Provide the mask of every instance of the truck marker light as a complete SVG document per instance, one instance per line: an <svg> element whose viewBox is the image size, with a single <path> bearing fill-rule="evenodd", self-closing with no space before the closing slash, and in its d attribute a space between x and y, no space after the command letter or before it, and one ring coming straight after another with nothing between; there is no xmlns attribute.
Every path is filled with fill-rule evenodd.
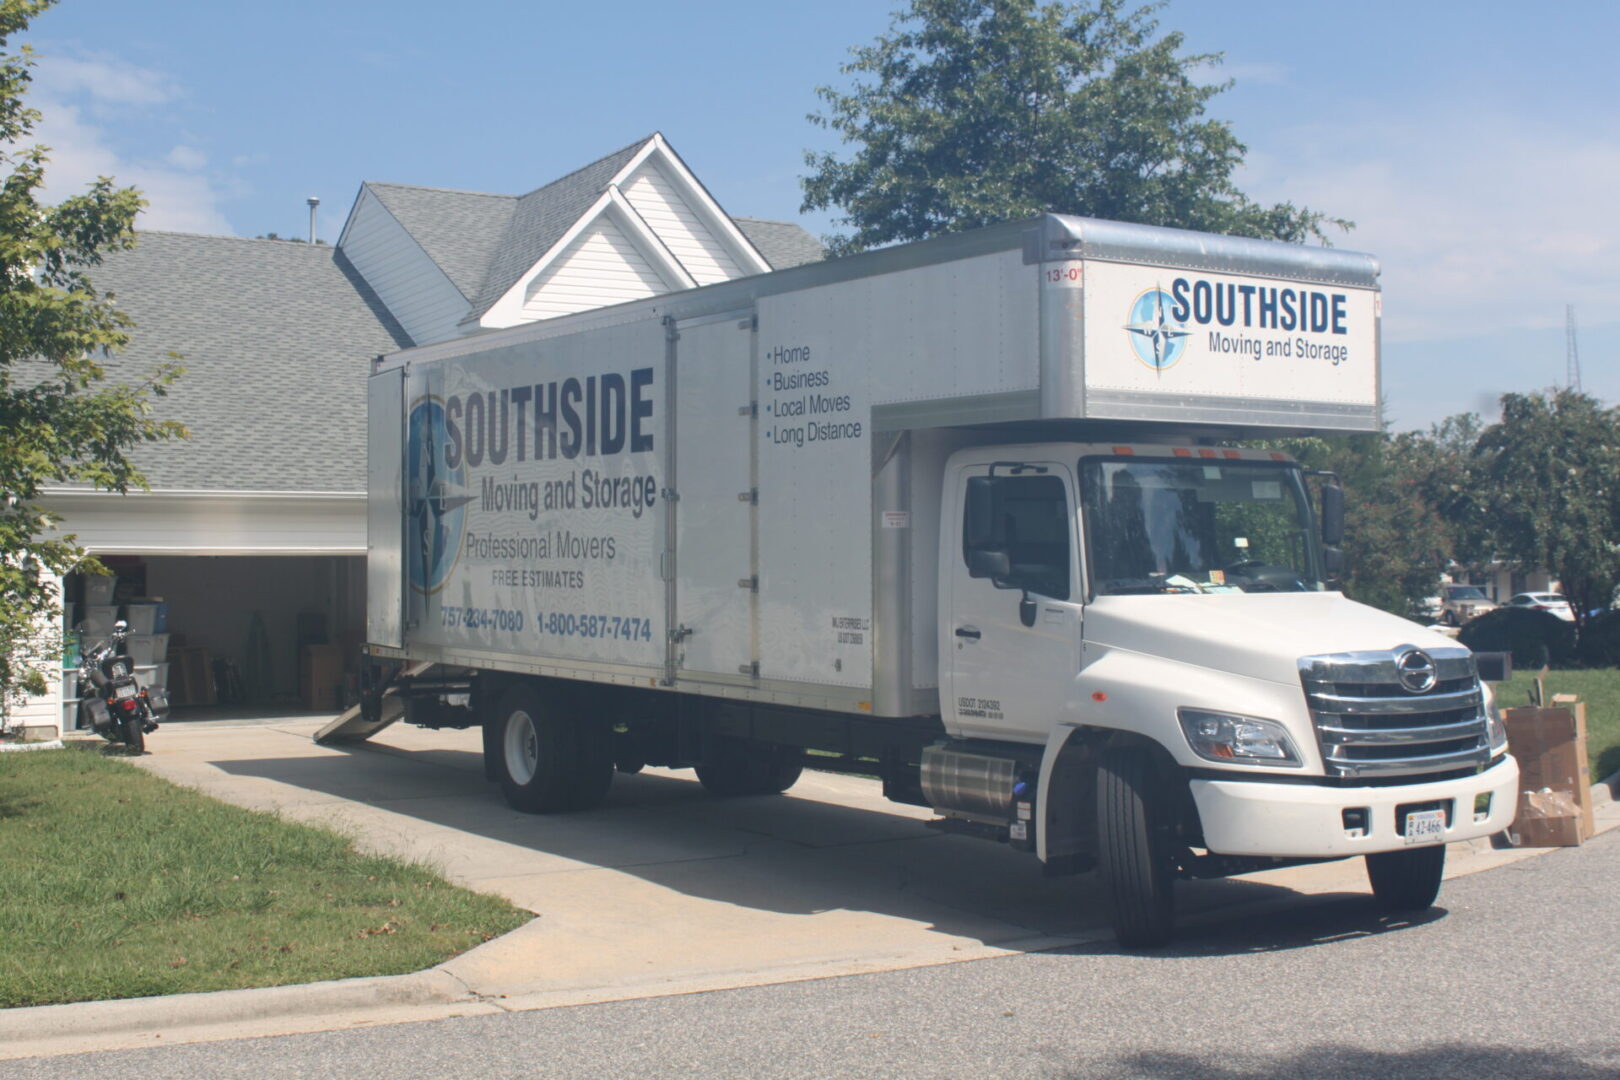
<svg viewBox="0 0 1620 1080"><path fill-rule="evenodd" d="M1241 451L1228 449L1223 451L1223 456L1228 459L1235 460L1239 460L1243 457Z"/></svg>
<svg viewBox="0 0 1620 1080"><path fill-rule="evenodd" d="M1108 700L1107 694L1105 692L1097 691L1092 693L1091 697L1093 701L1100 703L1105 702Z"/></svg>
<svg viewBox="0 0 1620 1080"><path fill-rule="evenodd" d="M1112 447L1113 454L1124 456L1133 456L1135 451L1133 447L1116 445Z"/></svg>
<svg viewBox="0 0 1620 1080"><path fill-rule="evenodd" d="M1172 450L1173 456L1181 458L1190 458L1192 455L1191 451L1185 448L1175 448Z"/></svg>
<svg viewBox="0 0 1620 1080"><path fill-rule="evenodd" d="M1278 452L1273 452L1269 454L1271 460L1279 462L1286 462L1288 459L1286 455Z"/></svg>
<svg viewBox="0 0 1620 1080"><path fill-rule="evenodd" d="M1198 454L1199 458L1212 459L1217 456L1215 451L1211 449L1198 449Z"/></svg>

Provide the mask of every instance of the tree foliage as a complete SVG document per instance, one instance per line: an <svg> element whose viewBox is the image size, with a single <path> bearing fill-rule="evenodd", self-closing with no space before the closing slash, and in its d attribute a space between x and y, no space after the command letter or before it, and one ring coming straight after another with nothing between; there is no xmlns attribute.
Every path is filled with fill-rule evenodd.
<svg viewBox="0 0 1620 1080"><path fill-rule="evenodd" d="M1620 412L1602 406L1596 399L1569 389L1548 393L1503 395L1501 421L1482 430L1471 455L1468 492L1454 504L1458 513L1484 517L1497 555L1525 567L1544 568L1557 579L1580 620L1588 610L1607 608L1620 576L1620 431Z"/></svg>
<svg viewBox="0 0 1620 1080"><path fill-rule="evenodd" d="M1265 206L1239 192L1232 179L1247 150L1226 123L1205 117L1206 104L1231 84L1200 81L1219 54L1182 54L1183 36L1175 31L1158 35L1157 2L1128 12L1124 0L1073 3L1032 0L913 0L875 44L855 49L841 71L855 80L849 92L826 86L817 89L828 111L809 117L857 148L847 160L830 153L807 153L803 211L841 208L853 233L828 239L839 254L1056 211L1110 219L1290 241L1325 240L1323 225L1350 225L1287 202Z"/></svg>
<svg viewBox="0 0 1620 1080"><path fill-rule="evenodd" d="M0 0L0 167L6 174L0 182L0 706L23 692L44 690L40 669L56 649L38 633L60 610L50 575L84 567L86 558L72 537L53 532L57 522L38 502L45 485L81 484L122 493L145 482L125 453L138 443L184 435L181 425L152 417L151 398L163 395L180 368L168 363L132 383L111 383L103 363L127 343L131 321L94 287L88 274L107 252L133 246L135 218L143 203L137 192L102 176L84 192L47 207L39 201L49 149L27 142L41 115L24 102L34 59L26 44L12 52L9 43L55 0Z"/></svg>
<svg viewBox="0 0 1620 1080"><path fill-rule="evenodd" d="M1377 434L1284 440L1274 444L1290 453L1308 467L1336 473L1346 489L1346 514L1344 591L1358 601L1401 615L1411 614L1420 599L1435 593L1451 547L1449 529L1423 491L1428 480L1425 455L1414 451L1422 447L1422 436Z"/></svg>

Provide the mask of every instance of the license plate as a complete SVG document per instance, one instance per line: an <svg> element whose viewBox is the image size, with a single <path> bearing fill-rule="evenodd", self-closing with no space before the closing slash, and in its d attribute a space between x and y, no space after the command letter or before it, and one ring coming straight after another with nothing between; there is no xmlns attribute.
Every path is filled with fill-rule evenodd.
<svg viewBox="0 0 1620 1080"><path fill-rule="evenodd" d="M120 699L136 697L137 692L133 686L125 685L115 688L115 697Z"/></svg>
<svg viewBox="0 0 1620 1080"><path fill-rule="evenodd" d="M1430 844L1444 841L1445 827L1445 813L1443 809L1410 812L1407 816L1405 835L1406 845Z"/></svg>

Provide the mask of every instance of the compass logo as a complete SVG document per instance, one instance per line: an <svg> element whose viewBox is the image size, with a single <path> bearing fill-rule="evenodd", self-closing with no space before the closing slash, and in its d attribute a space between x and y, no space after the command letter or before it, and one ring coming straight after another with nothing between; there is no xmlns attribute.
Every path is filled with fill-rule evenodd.
<svg viewBox="0 0 1620 1080"><path fill-rule="evenodd" d="M436 396L423 396L413 404L409 418L407 448L408 474L408 575L413 589L427 595L441 590L459 558L466 524L466 506L473 498L464 494L467 470L463 464L451 470L445 466L446 420L443 404Z"/></svg>
<svg viewBox="0 0 1620 1080"><path fill-rule="evenodd" d="M1172 312L1174 301L1170 294L1159 288L1152 288L1141 293L1131 306L1128 323L1124 326L1138 359L1147 366L1157 371L1165 370L1177 363L1186 350L1186 338L1191 335L1184 323L1174 319Z"/></svg>

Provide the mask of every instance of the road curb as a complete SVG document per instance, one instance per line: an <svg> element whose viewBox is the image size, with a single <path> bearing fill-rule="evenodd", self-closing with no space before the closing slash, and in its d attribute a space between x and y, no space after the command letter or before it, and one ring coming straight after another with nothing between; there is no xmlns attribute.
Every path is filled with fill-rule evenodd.
<svg viewBox="0 0 1620 1080"><path fill-rule="evenodd" d="M358 978L264 988L191 993L167 996L95 1001L0 1010L0 1047L21 1048L27 1044L30 1053L39 1054L39 1045L65 1039L80 1040L87 1036L129 1035L310 1016L336 1012L347 1013L478 1000L463 982L438 967L407 975ZM13 1056L0 1050L0 1058Z"/></svg>

